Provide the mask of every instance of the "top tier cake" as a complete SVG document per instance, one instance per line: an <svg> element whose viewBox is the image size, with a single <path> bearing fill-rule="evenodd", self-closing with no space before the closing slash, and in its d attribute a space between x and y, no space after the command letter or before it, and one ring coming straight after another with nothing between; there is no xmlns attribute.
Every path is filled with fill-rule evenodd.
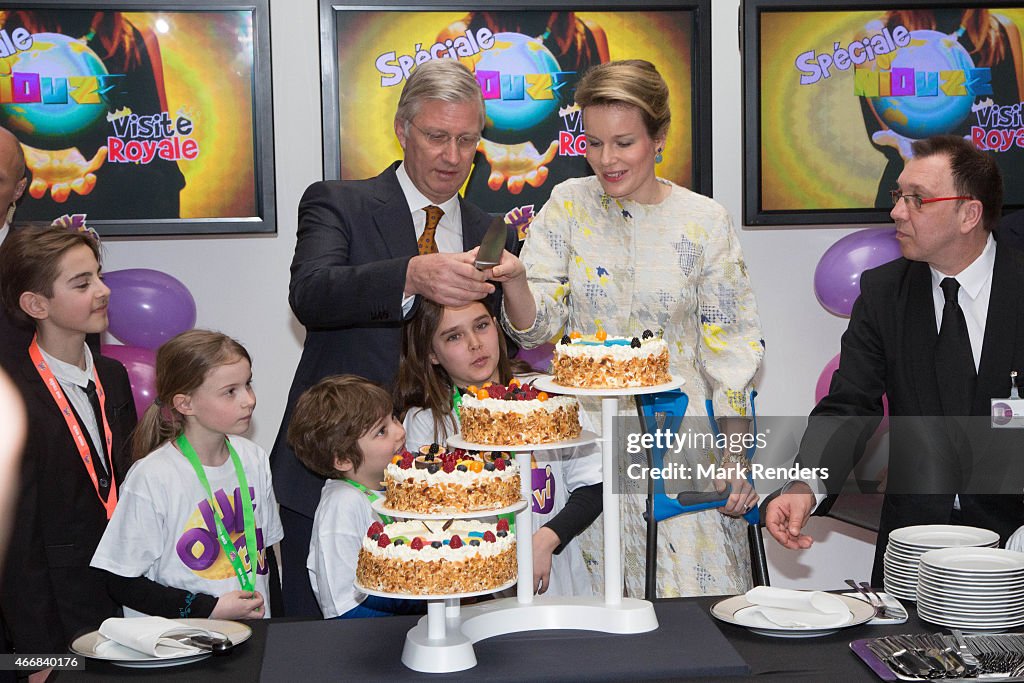
<svg viewBox="0 0 1024 683"><path fill-rule="evenodd" d="M556 382L564 386L584 388L617 388L651 386L671 382L668 347L665 340L646 329L641 337L611 337L600 332L596 335L583 336L578 333L564 336L553 352L552 370Z"/></svg>

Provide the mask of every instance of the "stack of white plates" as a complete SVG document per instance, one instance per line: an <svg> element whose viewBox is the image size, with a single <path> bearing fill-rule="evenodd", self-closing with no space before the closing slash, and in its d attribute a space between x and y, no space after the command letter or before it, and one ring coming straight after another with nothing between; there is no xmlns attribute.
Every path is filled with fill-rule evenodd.
<svg viewBox="0 0 1024 683"><path fill-rule="evenodd" d="M974 548L952 548L929 551L921 556L917 594L918 614L922 619L941 626L977 631L997 631L1024 625L1024 553L995 548L978 547Z"/></svg>
<svg viewBox="0 0 1024 683"><path fill-rule="evenodd" d="M997 547L999 540L998 534L990 530L967 526L951 525L919 525L897 529L890 534L884 557L884 586L886 591L899 599L916 600L916 595L918 580L918 566L921 555L932 550L957 547Z"/></svg>

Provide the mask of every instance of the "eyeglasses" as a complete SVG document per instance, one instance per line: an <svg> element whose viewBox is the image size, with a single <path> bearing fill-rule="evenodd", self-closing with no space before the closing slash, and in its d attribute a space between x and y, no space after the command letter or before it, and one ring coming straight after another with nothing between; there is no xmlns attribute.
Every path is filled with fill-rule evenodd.
<svg viewBox="0 0 1024 683"><path fill-rule="evenodd" d="M440 131L429 131L422 128L417 125L410 120L408 123L418 130L426 139L431 146L437 148L443 148L448 146L450 142L454 139L459 149L463 151L475 150L481 138L480 135L465 135L454 136L446 132Z"/></svg>
<svg viewBox="0 0 1024 683"><path fill-rule="evenodd" d="M971 200L975 198L968 196L942 197L930 198L923 198L919 195L913 194L903 194L900 190L896 189L890 192L893 204L895 207L901 199L905 199L909 207L917 210L921 209L922 205L936 202L958 200Z"/></svg>

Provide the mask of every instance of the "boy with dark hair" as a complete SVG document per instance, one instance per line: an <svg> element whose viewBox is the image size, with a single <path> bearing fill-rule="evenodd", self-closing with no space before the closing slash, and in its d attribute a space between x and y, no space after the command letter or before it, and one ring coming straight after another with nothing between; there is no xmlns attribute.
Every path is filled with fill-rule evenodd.
<svg viewBox="0 0 1024 683"><path fill-rule="evenodd" d="M373 522L389 521L378 516L370 506L379 496L385 469L394 456L405 451L405 430L393 413L393 404L389 394L373 382L354 375L337 375L326 378L304 392L298 400L288 430L288 442L301 462L314 473L327 478L315 513L307 563L310 582L324 618L374 617L424 612L423 602L367 596L356 589L354 583L359 550L366 531Z"/></svg>

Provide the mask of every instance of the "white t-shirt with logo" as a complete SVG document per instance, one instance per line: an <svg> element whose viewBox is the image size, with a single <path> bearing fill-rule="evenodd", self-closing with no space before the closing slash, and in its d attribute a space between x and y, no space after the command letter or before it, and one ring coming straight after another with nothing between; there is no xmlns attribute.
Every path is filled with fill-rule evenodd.
<svg viewBox="0 0 1024 683"><path fill-rule="evenodd" d="M170 443L166 443L132 466L119 490L118 504L92 559L90 565L129 578L143 576L163 585L216 597L241 588L231 563L225 555L217 538L213 515L225 512L224 525L239 552L245 571L252 571L245 548L244 529L239 482L231 457L220 467L203 467L218 510L211 510L206 493L189 461ZM268 455L261 447L242 437L230 436L229 440L237 452L245 472L253 502L258 557L255 586L266 602L266 617L270 617L268 568L265 548L284 538L277 503L273 490ZM140 616L138 612L125 607L126 616Z"/></svg>
<svg viewBox="0 0 1024 683"><path fill-rule="evenodd" d="M325 619L333 618L346 613L364 601L367 596L355 588L356 567L363 538L372 522L382 521L372 509L367 495L342 479L328 479L324 485L314 519L307 565L312 588Z"/></svg>

